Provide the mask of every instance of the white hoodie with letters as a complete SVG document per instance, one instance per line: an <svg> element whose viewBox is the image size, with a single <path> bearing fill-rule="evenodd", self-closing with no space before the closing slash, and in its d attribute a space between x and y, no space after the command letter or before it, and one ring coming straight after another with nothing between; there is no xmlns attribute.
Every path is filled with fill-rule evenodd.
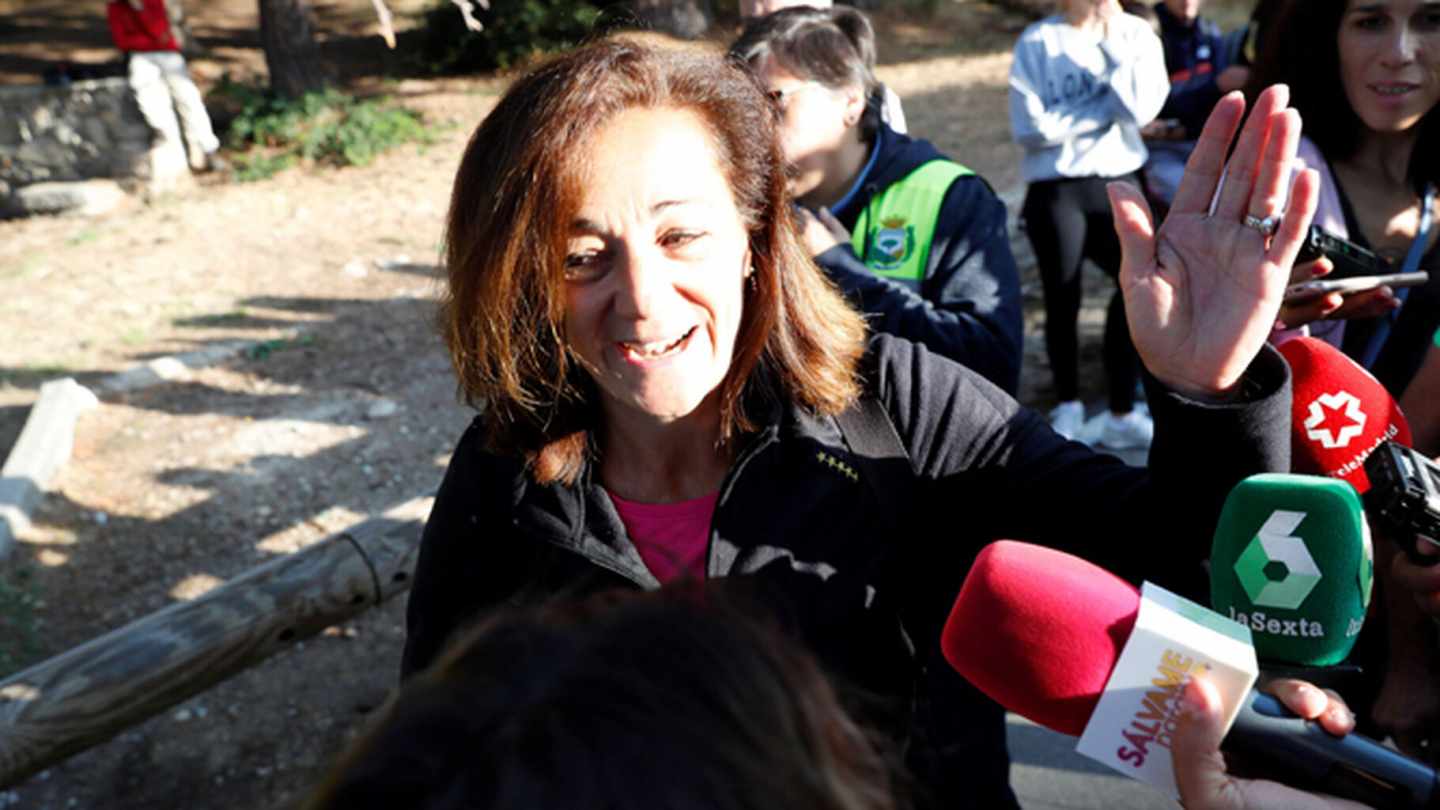
<svg viewBox="0 0 1440 810"><path fill-rule="evenodd" d="M1120 14L1110 23L1108 37L1102 40L1097 32L1082 30L1069 23L1057 14L1028 26L1017 42L1009 79L1010 115L1014 138L1025 150L1022 171L1027 182L1074 177L1115 177L1141 168L1148 155L1139 128L1156 118L1170 90L1162 44L1147 22L1133 15Z"/></svg>

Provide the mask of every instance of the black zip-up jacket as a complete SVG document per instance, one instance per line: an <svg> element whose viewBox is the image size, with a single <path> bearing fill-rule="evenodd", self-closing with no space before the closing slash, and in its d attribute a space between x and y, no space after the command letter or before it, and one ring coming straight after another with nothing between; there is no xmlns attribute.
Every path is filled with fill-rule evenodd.
<svg viewBox="0 0 1440 810"><path fill-rule="evenodd" d="M1018 273L1010 247L1005 206L984 179L974 174L956 178L946 192L930 248L923 280L918 283L880 277L868 269L850 244L838 245L817 256L815 260L868 317L872 329L913 340L976 371L1012 395L1018 388L1022 349L1023 324ZM931 143L894 132L882 123L879 132L880 154L857 194L844 208L831 212L852 232L859 216L873 197L926 163L945 158Z"/></svg>
<svg viewBox="0 0 1440 810"><path fill-rule="evenodd" d="M994 538L1010 538L1049 545L1080 555L1133 580L1146 578L1188 594L1207 592L1201 567L1223 499L1234 484L1252 473L1289 470L1289 374L1282 358L1267 345L1246 374L1247 401L1223 406L1196 403L1152 385L1150 400L1157 429L1148 472L1056 436L1045 421L972 372L905 340L873 337L867 360L867 388L883 405L905 449L905 458L875 463L849 452L835 419L777 405L758 433L745 440L718 494L706 560L707 578L738 577L774 598L777 614L840 680L890 700L891 719L911 725L910 763L945 807L1010 807L1001 712L977 718L974 706L947 712L954 699L945 689L928 699L940 663L938 635L977 550ZM495 606L616 586L654 589L660 584L645 566L590 464L576 486L536 486L517 460L487 454L477 421L461 438L425 529L408 606L403 676L429 666L453 631Z"/></svg>

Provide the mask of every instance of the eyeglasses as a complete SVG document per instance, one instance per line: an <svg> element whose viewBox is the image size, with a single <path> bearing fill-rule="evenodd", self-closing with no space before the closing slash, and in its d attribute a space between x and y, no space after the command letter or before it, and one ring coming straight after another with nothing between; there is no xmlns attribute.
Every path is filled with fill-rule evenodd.
<svg viewBox="0 0 1440 810"><path fill-rule="evenodd" d="M789 108L789 99L796 94L810 88L821 88L825 86L816 81L804 81L785 88L772 89L767 92L767 96L776 107L783 112Z"/></svg>

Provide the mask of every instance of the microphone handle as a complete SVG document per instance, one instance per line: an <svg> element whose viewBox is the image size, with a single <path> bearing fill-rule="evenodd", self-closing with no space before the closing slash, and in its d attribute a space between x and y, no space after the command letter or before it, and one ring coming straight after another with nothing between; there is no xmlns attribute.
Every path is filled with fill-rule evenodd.
<svg viewBox="0 0 1440 810"><path fill-rule="evenodd" d="M1250 692L1221 748L1240 756L1246 765L1258 766L1265 776L1301 789L1317 791L1363 803L1371 807L1399 810L1440 810L1440 787L1434 770L1367 737L1353 733L1337 739L1315 723L1300 719L1269 694Z"/></svg>

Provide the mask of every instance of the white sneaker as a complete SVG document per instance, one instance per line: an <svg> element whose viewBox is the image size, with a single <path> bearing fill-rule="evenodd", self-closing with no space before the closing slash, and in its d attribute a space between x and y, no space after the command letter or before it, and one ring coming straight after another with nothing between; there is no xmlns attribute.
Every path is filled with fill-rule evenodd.
<svg viewBox="0 0 1440 810"><path fill-rule="evenodd" d="M1102 410L1094 416L1086 420L1075 438L1078 441L1092 447L1098 446L1105 425L1110 415L1107 410Z"/></svg>
<svg viewBox="0 0 1440 810"><path fill-rule="evenodd" d="M1135 449L1148 447L1153 440L1154 426L1151 417L1135 409L1121 416L1107 412L1099 440L1100 445L1113 449Z"/></svg>
<svg viewBox="0 0 1440 810"><path fill-rule="evenodd" d="M1049 414L1050 425L1055 432L1067 439L1074 439L1080 431L1085 421L1085 410L1083 402L1079 400L1070 400L1061 403L1051 410Z"/></svg>

